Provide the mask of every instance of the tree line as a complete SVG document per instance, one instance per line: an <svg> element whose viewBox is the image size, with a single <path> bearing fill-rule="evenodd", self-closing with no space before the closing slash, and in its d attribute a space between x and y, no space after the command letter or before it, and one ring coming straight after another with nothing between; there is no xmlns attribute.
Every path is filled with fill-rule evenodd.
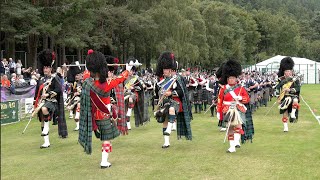
<svg viewBox="0 0 320 180"><path fill-rule="evenodd" d="M253 64L275 55L298 56L320 61L320 0L221 0L217 1L211 0L4 0L1 5L1 50L5 51L6 57L15 57L15 51L20 50L27 52L27 66L35 66L37 53L43 49L49 48L57 51L59 65L67 61L66 54L72 54L77 56L77 60L84 62L84 58L88 49L95 49L107 54L118 57L123 62L131 56L138 59L148 67L155 62L160 53L165 50L173 51L180 64L185 67L191 67L200 66L209 68L218 66L222 62L228 59L237 59L243 64Z"/></svg>

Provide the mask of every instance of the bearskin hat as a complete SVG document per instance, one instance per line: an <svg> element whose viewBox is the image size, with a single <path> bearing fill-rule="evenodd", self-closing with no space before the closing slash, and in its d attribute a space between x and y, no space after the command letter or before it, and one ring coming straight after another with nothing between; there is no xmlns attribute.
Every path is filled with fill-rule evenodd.
<svg viewBox="0 0 320 180"><path fill-rule="evenodd" d="M241 65L238 61L232 60L230 60L226 62L225 63L222 68L222 72L221 81L220 79L221 84L227 84L227 81L228 77L233 76L237 77L242 74L242 69Z"/></svg>
<svg viewBox="0 0 320 180"><path fill-rule="evenodd" d="M93 51L91 48L89 51L88 49L88 54L86 58L86 66L88 70L92 73L99 73L100 76L99 81L100 83L104 83L106 80L108 69L106 60L105 55L98 51Z"/></svg>
<svg viewBox="0 0 320 180"><path fill-rule="evenodd" d="M225 64L225 62L223 62L220 66L218 70L215 72L217 73L215 73L217 78L220 79L222 76L222 71L223 67Z"/></svg>
<svg viewBox="0 0 320 180"><path fill-rule="evenodd" d="M156 75L160 77L163 75L163 69L172 69L174 68L175 60L174 54L168 51L166 51L162 53L158 59L156 71Z"/></svg>
<svg viewBox="0 0 320 180"><path fill-rule="evenodd" d="M52 67L52 66L54 63L56 56L55 57L55 52L49 49L46 49L42 51L38 54L37 61L37 66L39 74L44 75L43 72L43 68L44 66L48 66Z"/></svg>
<svg viewBox="0 0 320 180"><path fill-rule="evenodd" d="M179 65L177 61L173 61L173 65L172 70L177 70L179 67Z"/></svg>
<svg viewBox="0 0 320 180"><path fill-rule="evenodd" d="M115 63L114 59L116 59L112 56L108 55L107 54L106 59L107 64L114 64ZM114 66L108 66L108 70L110 71L114 71L115 70Z"/></svg>
<svg viewBox="0 0 320 180"><path fill-rule="evenodd" d="M290 57L286 57L281 60L278 74L278 77L284 76L284 71L287 70L293 70L294 64L294 62L292 58Z"/></svg>
<svg viewBox="0 0 320 180"><path fill-rule="evenodd" d="M67 80L69 83L73 83L75 80L75 76L78 74L82 73L82 71L80 67L81 66L70 66L68 71L67 74ZM79 63L77 60L76 62L72 62L71 65L79 65Z"/></svg>

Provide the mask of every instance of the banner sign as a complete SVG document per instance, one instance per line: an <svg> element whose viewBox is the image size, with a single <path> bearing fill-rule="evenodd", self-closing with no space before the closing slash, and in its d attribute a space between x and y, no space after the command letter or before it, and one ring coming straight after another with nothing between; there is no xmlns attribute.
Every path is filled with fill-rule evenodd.
<svg viewBox="0 0 320 180"><path fill-rule="evenodd" d="M12 92L9 88L1 87L1 100L0 102L4 102L6 101L19 99L34 98L35 94L36 86L35 86L27 85L29 86L17 87L15 89L14 95Z"/></svg>
<svg viewBox="0 0 320 180"><path fill-rule="evenodd" d="M1 125L12 123L18 122L19 120L19 100L15 100L11 101L1 102L1 115L0 122L1 120Z"/></svg>

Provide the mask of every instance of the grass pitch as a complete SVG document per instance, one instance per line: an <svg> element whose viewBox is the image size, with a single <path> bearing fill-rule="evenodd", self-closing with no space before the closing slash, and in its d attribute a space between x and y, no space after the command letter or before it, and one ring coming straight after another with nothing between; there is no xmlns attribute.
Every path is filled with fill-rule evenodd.
<svg viewBox="0 0 320 180"><path fill-rule="evenodd" d="M78 133L72 130L76 126L73 120L67 119L69 134L68 139L59 139L57 133L57 126L50 125L50 137L51 147L47 149L38 148L43 142L41 135L40 124L37 119L33 119L24 135L22 132L28 121L24 120L15 124L1 126L1 179L128 179L320 179L320 125L303 101L299 102L301 106L298 123L289 125L289 132L284 134L280 115L275 105L266 117L267 112L272 105L275 99L265 107L261 107L253 116L255 131L253 143L244 143L236 153L230 154L224 153L228 147L228 143L223 144L225 133L219 132L216 117L212 118L209 114L195 114L192 123L193 141L176 140L176 134L172 134L170 139L171 147L167 149L162 149L163 140L161 123L159 124L152 118L151 122L145 126L137 128L133 127L128 136L122 136L112 141L113 151L109 157L112 167L107 169L100 169L101 151L101 142L94 138L92 155L85 154L81 146L77 143ZM302 85L302 95L304 99L315 112L316 115L320 116L320 85Z"/></svg>

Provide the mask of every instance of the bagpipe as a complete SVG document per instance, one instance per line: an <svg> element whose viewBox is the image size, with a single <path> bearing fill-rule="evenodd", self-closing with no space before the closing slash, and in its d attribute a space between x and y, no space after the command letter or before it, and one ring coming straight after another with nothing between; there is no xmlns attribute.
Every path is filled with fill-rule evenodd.
<svg viewBox="0 0 320 180"><path fill-rule="evenodd" d="M279 79L279 82L276 84L274 88L276 89L280 89L281 87L281 92L280 92L278 97L277 100L278 103L281 103L286 95L288 95L288 92L285 90L290 88L294 82L298 80L298 76L291 77L287 77L287 78L283 76L277 79Z"/></svg>
<svg viewBox="0 0 320 180"><path fill-rule="evenodd" d="M53 79L53 77L50 77L52 78L48 81L44 82L44 84L42 84L42 89L39 90L43 92L42 93L40 99L37 99L35 103L34 110L32 113L32 116L30 117L33 117L39 112L41 108L45 103L44 101L45 99L44 95L47 91L49 87L50 86Z"/></svg>
<svg viewBox="0 0 320 180"><path fill-rule="evenodd" d="M167 113L169 109L168 103L164 104L163 103L164 99L166 98L165 94L172 88L177 79L176 75L175 77L173 77L160 88L159 93L160 91L162 95L158 101L157 106L156 104L154 115L158 122L160 123L164 122L165 118L164 117ZM161 109L159 108L162 107Z"/></svg>
<svg viewBox="0 0 320 180"><path fill-rule="evenodd" d="M128 99L132 93L131 91L132 87L133 87L138 84L139 84L140 81L138 80L138 76L134 76L129 80L128 80L124 86L125 91L125 95L124 100Z"/></svg>
<svg viewBox="0 0 320 180"><path fill-rule="evenodd" d="M79 101L80 103L80 94L75 95L77 94L74 92L73 91L73 95L72 97L67 99L65 105L65 106L68 110L72 110ZM81 92L82 86L77 86L76 88L76 92Z"/></svg>

